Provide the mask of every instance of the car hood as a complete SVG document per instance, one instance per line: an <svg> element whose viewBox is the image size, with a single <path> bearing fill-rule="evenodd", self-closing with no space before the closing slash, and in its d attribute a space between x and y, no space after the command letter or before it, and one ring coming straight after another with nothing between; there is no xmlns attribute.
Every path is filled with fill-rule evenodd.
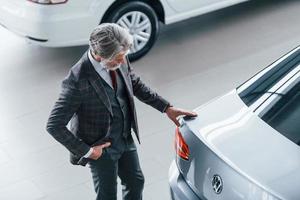
<svg viewBox="0 0 300 200"><path fill-rule="evenodd" d="M247 107L239 97L235 89L227 94L212 101L194 110L198 113L198 117L193 120L186 120L185 123L198 138L224 161L238 172L260 187L281 199L300 199L300 147L282 135L263 121Z"/></svg>

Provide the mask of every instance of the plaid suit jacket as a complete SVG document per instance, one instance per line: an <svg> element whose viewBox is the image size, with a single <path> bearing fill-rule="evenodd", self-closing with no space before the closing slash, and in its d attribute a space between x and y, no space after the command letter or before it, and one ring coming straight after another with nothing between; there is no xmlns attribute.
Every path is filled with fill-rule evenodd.
<svg viewBox="0 0 300 200"><path fill-rule="evenodd" d="M62 89L58 99L55 103L47 123L47 130L55 139L66 147L71 152L70 160L72 164L78 164L79 159L88 152L93 143L109 136L110 132L110 126L113 115L112 108L107 94L102 83L101 78L96 72L89 59L86 52L81 59L71 68L67 76L62 83ZM138 99L162 112L164 112L169 104L169 102L161 97L144 84L137 75L133 72L127 58L127 63L120 67L121 76L125 83L129 99L131 112L133 115L132 127L139 142L140 142L135 106L133 96L136 96ZM70 129L66 126L71 119Z"/></svg>

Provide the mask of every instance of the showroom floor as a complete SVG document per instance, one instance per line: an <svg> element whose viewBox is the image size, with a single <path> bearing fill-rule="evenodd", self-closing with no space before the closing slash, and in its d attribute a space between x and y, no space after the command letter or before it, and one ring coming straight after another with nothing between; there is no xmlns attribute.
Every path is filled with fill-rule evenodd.
<svg viewBox="0 0 300 200"><path fill-rule="evenodd" d="M300 44L300 29L299 25L300 13L300 1L295 0L277 2L277 0L263 2L259 1L249 2L207 15L164 27L156 44L149 54L133 64L136 73L140 75L145 82L178 107L192 109L234 88L280 56ZM93 199L95 196L88 167L73 166L68 162L68 151L48 135L45 129L47 119L50 111L59 93L61 81L67 73L69 68L78 60L87 47L59 48L44 48L29 44L0 26L0 56L2 61L0 65L0 86L1 90L0 111L0 200L68 200ZM174 156L173 139L175 126L168 120L166 116L137 101L137 106L142 144L138 146L141 164L146 178L144 196L145 200L169 199L168 180L168 168Z"/></svg>

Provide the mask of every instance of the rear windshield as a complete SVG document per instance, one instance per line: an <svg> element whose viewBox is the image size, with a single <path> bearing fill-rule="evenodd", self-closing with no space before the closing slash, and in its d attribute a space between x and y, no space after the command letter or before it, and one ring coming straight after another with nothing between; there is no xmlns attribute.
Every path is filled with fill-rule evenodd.
<svg viewBox="0 0 300 200"><path fill-rule="evenodd" d="M263 120L283 135L300 146L300 47L294 50L257 74L242 85L236 89L240 97L244 102L248 106Z"/></svg>
<svg viewBox="0 0 300 200"><path fill-rule="evenodd" d="M279 132L300 146L300 80L299 75L297 81L294 87L290 88L292 89L285 94L277 96L278 99L274 98L274 102L272 106L264 112L262 112L261 118L267 123Z"/></svg>
<svg viewBox="0 0 300 200"><path fill-rule="evenodd" d="M257 74L253 77L237 88L239 92L239 95L241 98L245 103L245 104L249 106L259 99L262 95L268 92L270 92L270 88L280 81L284 76L290 72L299 65L300 61L300 47L298 50L294 52L283 60L280 59Z"/></svg>

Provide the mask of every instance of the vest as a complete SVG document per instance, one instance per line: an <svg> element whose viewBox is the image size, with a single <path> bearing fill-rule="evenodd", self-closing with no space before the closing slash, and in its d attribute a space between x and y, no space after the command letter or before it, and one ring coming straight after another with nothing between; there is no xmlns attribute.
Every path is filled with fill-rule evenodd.
<svg viewBox="0 0 300 200"><path fill-rule="evenodd" d="M135 147L131 135L132 118L133 119L130 107L126 86L120 74L119 70L117 70L117 79L116 77L117 84L117 88L116 90L112 88L101 78L101 80L111 103L113 115L109 138L112 144L107 150L111 157L114 158L119 157L124 150L129 147L127 145L133 143L134 147Z"/></svg>

